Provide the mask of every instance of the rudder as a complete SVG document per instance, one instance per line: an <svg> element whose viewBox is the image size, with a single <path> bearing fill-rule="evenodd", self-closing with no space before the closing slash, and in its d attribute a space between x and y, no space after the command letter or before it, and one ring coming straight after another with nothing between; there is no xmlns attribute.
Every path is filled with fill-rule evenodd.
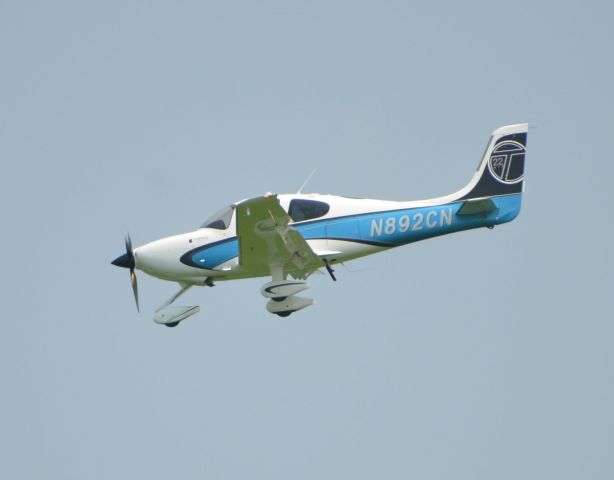
<svg viewBox="0 0 614 480"><path fill-rule="evenodd" d="M462 192L462 196L458 199L463 200L521 193L524 185L524 172L528 127L527 123L505 126L494 131L475 175L467 187Z"/></svg>

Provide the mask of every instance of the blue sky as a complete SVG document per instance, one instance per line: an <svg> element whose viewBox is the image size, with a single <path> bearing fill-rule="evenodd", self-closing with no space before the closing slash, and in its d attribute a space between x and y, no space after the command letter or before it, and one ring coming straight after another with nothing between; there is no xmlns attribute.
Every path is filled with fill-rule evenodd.
<svg viewBox="0 0 614 480"><path fill-rule="evenodd" d="M4 215L0 376L5 384L0 399L0 475L4 478L311 478L611 478L614 422L611 223L609 209L613 166L606 144L612 133L612 7L606 2L462 2L411 5L407 2L4 2L0 2L0 157L4 166L0 191ZM245 280L192 291L186 297L203 311L174 330L153 324L152 313L176 288L140 274L141 314L136 314L127 273L108 264L123 251L123 233L130 231L135 245L194 228L223 205L266 192L294 192L315 167L306 191L402 200L421 199L453 192L469 181L491 131L502 125L528 121L527 189L520 218L499 228L462 233L389 251L337 268L337 283L324 276L312 278L315 306L283 320L266 313L259 289L265 279Z"/></svg>

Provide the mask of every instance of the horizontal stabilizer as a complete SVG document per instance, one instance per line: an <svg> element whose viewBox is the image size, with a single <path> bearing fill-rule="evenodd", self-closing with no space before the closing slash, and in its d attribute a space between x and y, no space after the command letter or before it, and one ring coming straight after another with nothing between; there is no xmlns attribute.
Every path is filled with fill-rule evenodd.
<svg viewBox="0 0 614 480"><path fill-rule="evenodd" d="M468 200L463 203L457 213L457 215L467 215L486 214L496 210L497 208L492 199L490 198L481 199Z"/></svg>

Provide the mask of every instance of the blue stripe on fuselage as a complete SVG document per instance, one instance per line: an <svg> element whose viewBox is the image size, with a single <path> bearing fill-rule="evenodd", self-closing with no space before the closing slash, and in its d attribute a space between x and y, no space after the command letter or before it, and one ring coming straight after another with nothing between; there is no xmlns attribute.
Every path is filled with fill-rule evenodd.
<svg viewBox="0 0 614 480"><path fill-rule="evenodd" d="M196 250L188 257L191 262L191 266L211 270L231 259L238 256L238 239L235 237L226 241L218 242L211 245L207 245Z"/></svg>
<svg viewBox="0 0 614 480"><path fill-rule="evenodd" d="M323 238L345 240L383 246L397 246L437 236L464 230L500 224L513 220L520 212L521 194L492 197L496 209L486 215L479 214L469 215L456 215L464 202L459 202L429 207L396 210L352 215L294 225L305 239L319 239Z"/></svg>
<svg viewBox="0 0 614 480"><path fill-rule="evenodd" d="M519 214L521 203L521 194L491 197L497 209L487 214L461 215L456 214L464 202L458 202L436 206L357 214L340 217L309 221L293 225L305 239L336 239L389 247L402 245L437 236L464 230L495 225L511 221ZM191 266L212 270L228 260L238 256L238 238L234 238L197 249L184 256L191 261Z"/></svg>

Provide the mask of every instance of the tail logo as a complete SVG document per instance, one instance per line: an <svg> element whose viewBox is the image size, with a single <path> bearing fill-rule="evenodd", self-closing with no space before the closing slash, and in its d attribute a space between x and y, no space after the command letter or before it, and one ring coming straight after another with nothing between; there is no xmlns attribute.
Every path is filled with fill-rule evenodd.
<svg viewBox="0 0 614 480"><path fill-rule="evenodd" d="M526 149L523 145L517 142L508 140L500 143L495 147L491 154L488 164L489 169L491 174L499 181L506 184L514 184L523 180L524 174L524 162Z"/></svg>

